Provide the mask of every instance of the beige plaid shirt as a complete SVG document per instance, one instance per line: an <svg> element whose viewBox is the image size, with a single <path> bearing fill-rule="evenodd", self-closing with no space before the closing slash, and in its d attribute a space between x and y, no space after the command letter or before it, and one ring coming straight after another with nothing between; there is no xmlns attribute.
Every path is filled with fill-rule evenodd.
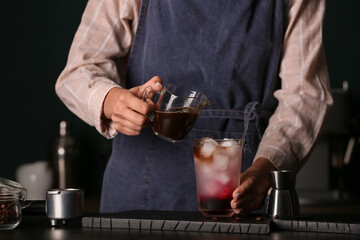
<svg viewBox="0 0 360 240"><path fill-rule="evenodd" d="M327 111L332 102L326 62L322 46L322 26L325 10L325 0L290 0L290 6L288 18L288 26L285 34L282 58L279 75L281 79L281 88L273 94L279 102L277 109L271 118L260 145L255 159L262 157L269 159L278 169L286 169L298 171L304 163L317 137ZM56 82L56 91L58 95L68 108L88 124L95 127L102 135L108 138L113 138L117 133L112 124L106 129L101 119L103 100L111 88L124 86L124 72L127 57L131 48L138 22L141 0L89 0L80 24L73 41L66 66Z"/></svg>

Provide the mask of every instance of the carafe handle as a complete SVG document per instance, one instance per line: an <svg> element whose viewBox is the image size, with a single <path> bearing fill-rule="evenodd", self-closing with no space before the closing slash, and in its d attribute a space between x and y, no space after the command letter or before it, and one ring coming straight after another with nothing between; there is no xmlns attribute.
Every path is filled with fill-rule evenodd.
<svg viewBox="0 0 360 240"><path fill-rule="evenodd" d="M155 95L156 94L160 95L165 91L165 87L164 87L159 91L155 91L150 85L148 86L147 86L143 92L142 96L142 100L146 102L149 99L153 99Z"/></svg>
<svg viewBox="0 0 360 240"><path fill-rule="evenodd" d="M146 102L149 100L153 101L154 102L155 104L155 109L159 109L159 105L160 106L162 102L163 96L166 90L166 88L164 87L159 91L155 91L150 85L146 87L142 95L142 100ZM150 116L146 116L152 121L153 121L154 116L153 112ZM156 95L158 96L156 100L155 98L155 103L154 100L154 98Z"/></svg>

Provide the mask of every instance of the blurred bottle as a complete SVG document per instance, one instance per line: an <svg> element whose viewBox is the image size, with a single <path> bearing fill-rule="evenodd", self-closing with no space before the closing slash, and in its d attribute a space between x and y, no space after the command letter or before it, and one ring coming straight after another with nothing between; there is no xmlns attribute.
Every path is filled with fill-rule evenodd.
<svg viewBox="0 0 360 240"><path fill-rule="evenodd" d="M62 189L67 188L74 188L78 186L77 168L79 159L79 150L78 145L74 137L70 134L69 124L65 121L61 121L59 127L59 131L56 137L52 140L51 145L50 158L51 156L51 165L53 170L54 180L54 188L58 188Z"/></svg>

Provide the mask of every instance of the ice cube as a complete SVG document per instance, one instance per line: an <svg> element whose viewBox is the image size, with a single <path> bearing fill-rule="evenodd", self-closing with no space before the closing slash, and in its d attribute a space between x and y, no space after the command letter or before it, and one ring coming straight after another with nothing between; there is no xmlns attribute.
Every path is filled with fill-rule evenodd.
<svg viewBox="0 0 360 240"><path fill-rule="evenodd" d="M205 138L200 139L199 144L202 145L206 142L210 142L214 144L214 145L218 145L218 143L213 139L209 137L205 137Z"/></svg>
<svg viewBox="0 0 360 240"><path fill-rule="evenodd" d="M217 173L213 178L221 184L221 186L226 185L230 180L230 175L229 177L228 173L224 172L219 172L221 173Z"/></svg>
<svg viewBox="0 0 360 240"><path fill-rule="evenodd" d="M224 151L218 152L220 150L216 151L213 157L213 161L211 165L213 169L220 171L223 171L227 169L229 161L229 157L226 155L222 154L223 152Z"/></svg>
<svg viewBox="0 0 360 240"><path fill-rule="evenodd" d="M237 141L233 139L225 138L224 141L223 141L219 144L224 147L230 147L236 145L238 145L238 142Z"/></svg>
<svg viewBox="0 0 360 240"><path fill-rule="evenodd" d="M221 186L220 184L215 181L208 181L206 185L205 183L201 188L200 195L211 197L215 197L217 194Z"/></svg>
<svg viewBox="0 0 360 240"><path fill-rule="evenodd" d="M230 139L221 143L221 146L226 148L226 153L230 156L237 156L237 154L240 158L241 154L241 143L240 145L237 141Z"/></svg>
<svg viewBox="0 0 360 240"><path fill-rule="evenodd" d="M229 139L225 138L223 142L220 143L221 146L225 147L229 147L233 145L233 144L237 144L236 143L233 139Z"/></svg>
<svg viewBox="0 0 360 240"><path fill-rule="evenodd" d="M200 143L201 145L201 156L205 158L207 158L211 156L215 150L217 146L217 142L214 139L210 138L203 138Z"/></svg>

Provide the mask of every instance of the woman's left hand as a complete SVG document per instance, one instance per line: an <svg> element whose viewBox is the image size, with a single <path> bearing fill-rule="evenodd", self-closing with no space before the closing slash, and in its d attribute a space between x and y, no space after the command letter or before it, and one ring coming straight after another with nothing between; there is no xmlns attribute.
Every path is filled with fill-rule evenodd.
<svg viewBox="0 0 360 240"><path fill-rule="evenodd" d="M248 214L254 211L262 208L270 186L270 171L276 170L275 166L268 160L264 158L259 158L254 162L252 166L242 173L241 177L240 186L236 188L233 194L233 199L231 202L231 206L234 210L236 214Z"/></svg>

